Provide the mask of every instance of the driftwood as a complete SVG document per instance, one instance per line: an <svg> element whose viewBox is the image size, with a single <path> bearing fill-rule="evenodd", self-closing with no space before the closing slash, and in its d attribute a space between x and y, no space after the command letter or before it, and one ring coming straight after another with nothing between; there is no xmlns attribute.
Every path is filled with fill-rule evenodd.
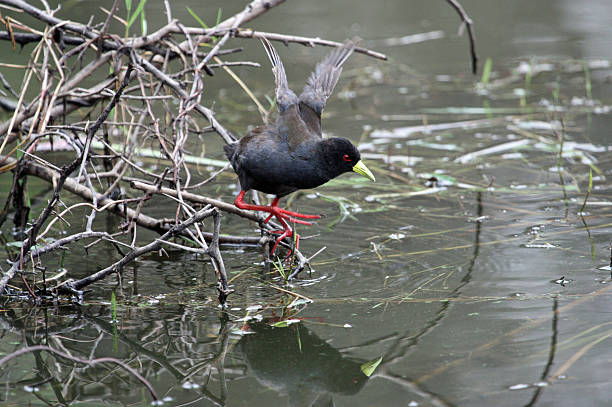
<svg viewBox="0 0 612 407"><path fill-rule="evenodd" d="M41 9L23 0L0 0L0 22L6 29L0 32L0 41L8 41L17 46L33 47L20 88L13 85L0 73L0 108L11 112L10 119L0 123L0 173L13 171L13 187L3 196L6 200L0 215L1 227L11 214L20 246L18 252L9 253L9 269L0 269L0 298L26 298L39 302L57 299L58 294L69 293L81 299L84 287L112 273L119 273L123 267L138 256L167 247L207 255L217 273L219 300L223 305L230 290L219 245L225 243L252 245L262 248L266 259L270 241L268 233L257 236L230 236L220 234L222 212L258 222L264 232L274 230L275 225L264 225L258 214L240 210L232 204L194 193L197 186L213 181L223 168L198 184L188 163L193 158L186 153L188 141L195 136L210 137L215 133L227 144L237 139L215 118L214 110L202 104L205 77L219 68L225 69L254 100L247 87L231 70L231 66L260 66L251 61L229 62L222 60L223 56L242 51L228 46L232 37L260 38L309 46L339 46L339 42L245 29L240 26L279 5L285 0L252 0L242 11L211 28L187 26L173 18L169 0L164 0L168 23L150 34L129 36L129 26L123 36L109 31L109 22L116 18L120 2L115 0L104 21L84 23L61 19L61 8L54 10L43 0ZM66 275L47 279L43 256L62 250L78 241L90 241L87 247L98 244L111 244L119 255L106 267L76 282ZM27 179L37 177L52 185L52 192L41 214L34 220L29 216ZM57 226L66 223L70 209L84 206L88 211L84 229L67 236L57 236ZM145 202L153 196L168 200L176 208L166 219L147 216ZM139 151L152 146L158 153L162 168L156 173L138 164ZM117 231L99 230L94 219L102 212L114 214L124 220ZM62 144L69 153L40 155L44 144L52 146ZM309 264L309 259L296 249L294 275ZM160 237L148 242L140 241L138 232L142 227L159 233ZM80 198L81 202L68 207L61 201L66 191ZM355 51L384 61L386 55L364 48ZM471 21L459 6L457 10L466 24L472 41ZM36 21L36 25L25 25L18 17L26 13ZM100 78L93 86L85 87L86 78ZM201 128L197 122L205 118L210 127ZM201 221L212 217L206 229ZM268 115L257 101L262 116ZM21 276L21 284L12 281Z"/></svg>
<svg viewBox="0 0 612 407"><path fill-rule="evenodd" d="M326 40L247 30L239 27L285 0L254 0L240 12L211 28L189 27L172 18L170 3L166 1L167 24L146 36L117 35L108 31L109 22L116 17L120 2L115 1L104 22L84 24L61 19L61 9L53 10L42 0L42 9L22 0L0 0L0 7L7 10L0 17L6 31L0 33L0 40L10 41L15 46L34 46L21 87L14 87L0 73L0 81L8 93L0 92L0 107L12 113L10 120L0 123L0 172L13 171L13 183L0 216L0 225L5 222L12 209L15 229L21 242L19 251L10 258L10 266L0 277L0 295L27 295L35 301L46 301L65 291L80 298L86 286L120 269L136 257L165 247L208 255L217 274L219 298L222 305L230 292L219 245L225 243L254 245L269 248L269 236L221 236L221 211L262 223L257 214L240 210L232 204L203 196L191 191L195 185L185 152L188 139L205 131L216 132L226 144L236 138L216 119L213 110L203 105L203 75L212 75L217 67L228 70L231 65L259 66L249 61L229 63L222 60L223 56L241 49L224 48L232 37L267 38L278 41L335 46L340 44ZM119 258L98 272L76 281L66 276L48 282L41 256L63 249L79 241L89 241L88 247L106 242L117 249ZM38 177L53 186L53 193L38 219L30 220L27 196L27 177ZM157 174L138 165L135 159L145 143L157 145L168 165ZM85 229L50 241L72 208L88 207ZM147 215L144 202L156 194L175 203L176 209L168 218L158 219ZM125 220L118 231L96 230L95 218L101 212L113 213ZM61 144L77 155L66 163L66 154L54 155L50 163L37 152L42 143ZM160 237L143 245L137 238L140 226L156 231ZM62 197L67 190L83 201L68 208L63 208ZM27 14L40 22L36 26L21 24L19 14ZM81 84L95 74L101 78L95 85L85 88ZM297 251L298 270L307 265L308 259ZM206 119L211 127L202 130L197 125L198 116ZM385 55L360 48L363 53L385 60ZM212 223L206 231L200 221L212 216ZM9 284L17 276L22 276L20 288ZM41 93L29 100L28 95L39 86ZM100 115L94 113L102 102L106 107ZM180 237L188 238L189 246L175 240ZM86 120L94 116L94 124ZM214 180L217 171L207 182Z"/></svg>

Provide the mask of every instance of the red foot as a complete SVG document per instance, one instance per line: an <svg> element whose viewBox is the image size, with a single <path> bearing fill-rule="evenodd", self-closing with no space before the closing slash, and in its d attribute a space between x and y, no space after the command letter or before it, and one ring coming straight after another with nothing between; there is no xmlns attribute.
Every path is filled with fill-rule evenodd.
<svg viewBox="0 0 612 407"><path fill-rule="evenodd" d="M275 243L270 253L273 254L279 243L286 237L291 238L295 237L293 231L289 226L286 221L307 225L311 225L312 223L295 218L312 219L319 219L320 215L307 215L283 209L278 206L279 197L274 199L270 206L256 205L246 204L243 199L246 191L242 190L241 191L234 201L235 206L241 209L261 211L271 214L265 219L264 223L268 223L272 217L276 217L276 218L284 229L271 232L280 234ZM299 235L295 232L296 249L299 249Z"/></svg>

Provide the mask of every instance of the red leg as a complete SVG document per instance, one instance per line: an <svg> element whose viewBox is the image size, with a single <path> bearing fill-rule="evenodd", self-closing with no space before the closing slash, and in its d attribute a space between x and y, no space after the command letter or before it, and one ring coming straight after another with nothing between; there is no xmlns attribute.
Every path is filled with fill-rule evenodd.
<svg viewBox="0 0 612 407"><path fill-rule="evenodd" d="M271 252L273 254L279 243L286 237L290 238L294 236L293 231L286 221L307 225L311 225L312 223L296 219L294 217L299 217L307 219L317 219L321 217L317 215L306 215L286 210L278 207L279 198L277 197L274 199L270 206L256 205L248 204L244 202L244 196L247 191L241 190L241 191L234 201L235 206L241 209L248 210L253 210L265 212L270 214L263 223L269 222L272 217L276 217L283 228L283 230L276 231L281 234L276 240ZM299 234L295 234L297 248L299 244Z"/></svg>

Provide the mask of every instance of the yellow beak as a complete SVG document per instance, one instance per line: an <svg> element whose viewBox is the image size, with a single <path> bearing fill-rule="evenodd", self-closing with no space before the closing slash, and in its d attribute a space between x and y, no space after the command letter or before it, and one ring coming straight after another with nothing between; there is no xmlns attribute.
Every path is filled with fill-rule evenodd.
<svg viewBox="0 0 612 407"><path fill-rule="evenodd" d="M353 167L353 171L371 180L371 181L375 182L375 178L371 171L367 168L365 164L361 160Z"/></svg>

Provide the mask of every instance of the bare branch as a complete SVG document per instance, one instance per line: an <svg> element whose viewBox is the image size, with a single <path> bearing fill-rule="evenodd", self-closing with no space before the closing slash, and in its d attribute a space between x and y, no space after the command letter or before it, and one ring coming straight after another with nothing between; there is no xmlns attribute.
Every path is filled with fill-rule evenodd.
<svg viewBox="0 0 612 407"><path fill-rule="evenodd" d="M457 12L461 18L463 22L467 28L470 45L470 52L472 60L472 70L473 74L477 74L478 64L478 57L476 53L475 44L475 39L472 27L473 23L471 19L464 10L460 3L456 0L446 0Z"/></svg>

